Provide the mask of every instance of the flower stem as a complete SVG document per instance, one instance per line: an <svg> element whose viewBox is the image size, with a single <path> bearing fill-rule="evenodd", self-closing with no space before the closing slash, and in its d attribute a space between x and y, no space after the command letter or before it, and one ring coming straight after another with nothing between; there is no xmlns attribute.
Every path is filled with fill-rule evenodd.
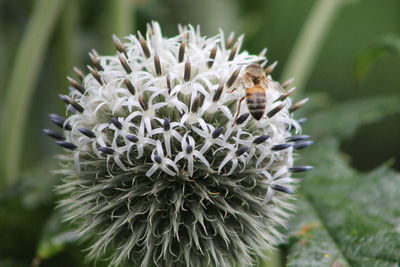
<svg viewBox="0 0 400 267"><path fill-rule="evenodd" d="M57 51L56 59L57 69L56 73L57 75L57 86L58 94L62 94L65 92L65 88L67 84L66 76L70 74L73 66L73 62L78 62L78 50L76 45L77 43L77 37L79 26L80 11L79 4L83 1L79 0L66 1L62 13L60 17L60 22L57 28L55 35L55 44Z"/></svg>
<svg viewBox="0 0 400 267"><path fill-rule="evenodd" d="M267 250L266 255L268 259L259 263L258 267L281 267L282 265L281 258L281 254L279 250L275 250L271 251L268 251Z"/></svg>
<svg viewBox="0 0 400 267"><path fill-rule="evenodd" d="M45 50L59 14L65 0L37 0L34 5L33 12L18 49L15 61L8 84L8 90L6 93L5 104L2 110L3 117L3 121L1 137L2 148L1 173L2 181L0 183L10 183L16 180L19 171L20 159L26 121L28 113L39 71L45 55Z"/></svg>
<svg viewBox="0 0 400 267"><path fill-rule="evenodd" d="M106 43L110 43L109 51L115 51L114 45L112 44L111 39L112 34L114 34L121 38L129 34L133 34L135 13L134 10L134 1L130 0L115 0L110 2L110 10L108 20L111 23L109 27L109 33L107 37Z"/></svg>
<svg viewBox="0 0 400 267"><path fill-rule="evenodd" d="M284 69L281 81L286 80L292 77L296 79L295 83L297 88L297 93L301 93L308 81L321 49L324 41L343 4L349 2L349 0L317 0L302 28L298 38L294 46Z"/></svg>

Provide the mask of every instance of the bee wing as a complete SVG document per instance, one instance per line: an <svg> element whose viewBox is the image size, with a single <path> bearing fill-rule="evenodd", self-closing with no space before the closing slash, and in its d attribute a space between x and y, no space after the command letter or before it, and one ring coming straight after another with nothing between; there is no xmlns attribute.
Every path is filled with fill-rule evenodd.
<svg viewBox="0 0 400 267"><path fill-rule="evenodd" d="M262 80L261 83L262 86L267 89L272 89L272 88L278 91L283 94L285 94L287 91L278 83L273 81L268 78L266 78Z"/></svg>
<svg viewBox="0 0 400 267"><path fill-rule="evenodd" d="M254 86L253 82L249 76L247 75L243 75L241 79L239 84L240 84L245 88L250 88Z"/></svg>
<svg viewBox="0 0 400 267"><path fill-rule="evenodd" d="M282 87L278 84L275 84L275 87L280 93L285 94L287 93L287 90Z"/></svg>
<svg viewBox="0 0 400 267"><path fill-rule="evenodd" d="M269 79L266 77L262 79L261 78L260 84L263 88L267 89L269 88L273 88L274 86L273 82Z"/></svg>

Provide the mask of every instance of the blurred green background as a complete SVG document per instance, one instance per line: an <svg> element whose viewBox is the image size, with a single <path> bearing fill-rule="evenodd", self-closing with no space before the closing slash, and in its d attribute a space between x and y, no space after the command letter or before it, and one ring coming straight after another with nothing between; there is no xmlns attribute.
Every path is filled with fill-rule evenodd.
<svg viewBox="0 0 400 267"><path fill-rule="evenodd" d="M31 91L23 102L28 111L19 143L21 153L16 182L5 184L10 149L1 148L2 167L0 171L3 188L0 194L0 266L29 266L37 255L38 245L45 228L52 227L48 220L55 205L51 189L57 182L55 177L49 174L48 170L56 166L51 159L60 149L40 131L51 126L47 114L53 112L63 114L64 106L56 96L65 92L68 85L65 76L73 75L72 66L83 67L90 62L87 54L91 48L96 48L100 54L114 53L111 36L114 32L120 37L130 32L145 31L147 23L152 20L159 21L166 36L177 35L177 24L200 24L203 33L210 36L218 33L219 27L226 32L246 33L244 49L256 54L267 46L267 57L272 61L280 61L272 77L280 81L294 46L304 24L317 0L203 0L118 0L114 1L84 0L0 0L0 125L3 145L8 143L8 120L17 115L6 113L13 109L7 106L18 102L20 95L16 94L14 102L10 100L10 91L24 86L24 80ZM389 95L400 95L400 46L394 41L388 41L387 48L381 51L378 44L392 39L398 41L400 33L400 1L396 0L329 0L343 3L337 9L331 24L324 31L321 47L314 50L315 62L311 63L310 76L305 78L304 90L300 94L310 96L312 101L309 109L317 113L322 109L328 109L344 101ZM362 171L370 170L390 159L394 159L394 168L400 170L400 116L397 114L360 128L352 138L341 144L342 151L347 154L353 167ZM63 252L41 262L41 266L82 266L82 247L71 243ZM370 50L372 54L368 71L362 72L366 65L356 68L358 59ZM24 45L28 56L20 58L21 69L15 69L18 56ZM32 22L35 10L38 18L36 22ZM29 27L34 29L27 38ZM341 121L332 121L328 123L337 124ZM11 82L13 75L16 85Z"/></svg>

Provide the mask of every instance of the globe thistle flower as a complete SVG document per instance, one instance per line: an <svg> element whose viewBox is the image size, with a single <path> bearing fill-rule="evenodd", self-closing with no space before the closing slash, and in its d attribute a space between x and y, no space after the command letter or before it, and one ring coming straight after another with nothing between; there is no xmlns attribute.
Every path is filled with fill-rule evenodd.
<svg viewBox="0 0 400 267"><path fill-rule="evenodd" d="M45 133L54 138L65 150L59 157L64 178L57 191L62 197L60 204L67 221L72 222L79 238L90 240L88 257L95 260L108 257L112 266L129 263L145 266L249 266L254 263L254 255L261 255L284 237L275 227L284 224L292 208L290 203L298 179L291 177L291 173L309 170L311 166L294 166L295 151L313 143L304 135L300 135L301 127L291 114L304 104L307 99L293 104L290 96L295 89L285 90L290 81L283 84L273 81L270 75L276 63L264 68L267 80L265 109L258 121L251 113L244 98L246 86L243 80L248 65L263 67L267 64L264 50L259 56L240 51L243 35L234 42L233 34L226 39L222 31L214 37L208 38L201 35L199 29L191 26L180 27L179 35L172 38L163 38L159 24L154 22L149 25L145 37L140 34L125 37L124 42L114 36L116 55L100 56L95 50L89 54L92 63L87 74L74 67L78 79L68 78L71 85L69 94L59 96L67 105L67 118L51 113L50 119L63 130L63 134L46 128Z"/></svg>

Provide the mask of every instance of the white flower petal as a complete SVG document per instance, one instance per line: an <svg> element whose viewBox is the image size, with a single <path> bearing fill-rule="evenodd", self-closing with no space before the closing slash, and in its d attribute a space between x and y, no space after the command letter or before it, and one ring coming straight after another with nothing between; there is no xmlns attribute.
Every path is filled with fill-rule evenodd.
<svg viewBox="0 0 400 267"><path fill-rule="evenodd" d="M181 124L185 124L185 123L188 119L189 118L189 114L187 113L183 115L180 121Z"/></svg>
<svg viewBox="0 0 400 267"><path fill-rule="evenodd" d="M144 119L142 120L144 120L147 132L150 133L152 129L151 126L151 124L150 117L146 116L142 118Z"/></svg>
<svg viewBox="0 0 400 267"><path fill-rule="evenodd" d="M151 177L158 168L159 170L160 165L156 164L154 164L146 173L146 175L147 177Z"/></svg>
<svg viewBox="0 0 400 267"><path fill-rule="evenodd" d="M144 150L143 145L141 144L137 146L138 152L137 159L141 158L143 156Z"/></svg>
<svg viewBox="0 0 400 267"><path fill-rule="evenodd" d="M161 165L161 169L166 173L172 176L174 176L177 174L171 170L165 165L163 165L165 164Z"/></svg>
<svg viewBox="0 0 400 267"><path fill-rule="evenodd" d="M231 112L228 107L220 105L219 108L223 113L226 117L227 119L232 120L233 118L233 116Z"/></svg>
<svg viewBox="0 0 400 267"><path fill-rule="evenodd" d="M192 130L202 137L205 138L209 137L209 133L204 131L205 130L200 130L200 129L194 126L193 125Z"/></svg>
<svg viewBox="0 0 400 267"><path fill-rule="evenodd" d="M81 171L80 162L80 152L78 151L74 151L74 158L75 168L77 172L80 172Z"/></svg>
<svg viewBox="0 0 400 267"><path fill-rule="evenodd" d="M162 128L155 128L157 129L153 129L150 133L149 131L149 136L152 136L158 134L164 133L164 129Z"/></svg>
<svg viewBox="0 0 400 267"><path fill-rule="evenodd" d="M200 152L199 150L200 154L205 154L203 153L207 152L207 150L211 147L212 143L209 141L207 141L200 150Z"/></svg>
<svg viewBox="0 0 400 267"><path fill-rule="evenodd" d="M122 162L119 157L119 155L114 155L113 158L118 167L125 171L128 171L128 169Z"/></svg>
<svg viewBox="0 0 400 267"><path fill-rule="evenodd" d="M164 157L164 154L161 142L158 140L157 139L156 147L157 153L160 157Z"/></svg>
<svg viewBox="0 0 400 267"><path fill-rule="evenodd" d="M176 172L179 172L179 170L175 162L171 161L173 160L166 158L164 160L166 165L168 165L172 167Z"/></svg>
<svg viewBox="0 0 400 267"><path fill-rule="evenodd" d="M231 175L235 170L238 164L238 160L237 158L233 158L231 162L232 162L232 166L229 172L224 175Z"/></svg>
<svg viewBox="0 0 400 267"><path fill-rule="evenodd" d="M166 148L167 154L170 158L172 156L171 147L171 139L170 135L164 135L164 143Z"/></svg>
<svg viewBox="0 0 400 267"><path fill-rule="evenodd" d="M201 118L198 118L198 122L203 129L207 127L207 125L205 121Z"/></svg>
<svg viewBox="0 0 400 267"><path fill-rule="evenodd" d="M180 113L187 112L187 110L188 110L186 105L182 102L177 99L178 98L173 97L169 99L168 102L170 105L176 107L179 112Z"/></svg>
<svg viewBox="0 0 400 267"><path fill-rule="evenodd" d="M276 179L286 173L287 173L288 170L286 166L282 168L281 168L276 172L274 173L273 178L274 179Z"/></svg>
<svg viewBox="0 0 400 267"><path fill-rule="evenodd" d="M182 158L184 158L185 155L184 152L181 152L175 157L174 162L175 163L179 162Z"/></svg>
<svg viewBox="0 0 400 267"><path fill-rule="evenodd" d="M267 204L272 199L274 194L273 189L272 189L269 187L268 186L267 191L265 197L263 201L264 204Z"/></svg>
<svg viewBox="0 0 400 267"><path fill-rule="evenodd" d="M182 140L182 136L180 135L179 134L177 131L173 130L171 133L172 137L173 135L180 143Z"/></svg>
<svg viewBox="0 0 400 267"><path fill-rule="evenodd" d="M138 111L136 111L134 112L127 116L128 117L124 120L128 121L132 121L135 117L140 116L142 116L142 112Z"/></svg>
<svg viewBox="0 0 400 267"><path fill-rule="evenodd" d="M188 166L188 170L191 178L193 176L194 168L193 156L192 155L188 155L187 158Z"/></svg>
<svg viewBox="0 0 400 267"><path fill-rule="evenodd" d="M206 158L201 154L197 151L194 151L193 155L197 158L200 159L201 162L209 169L210 169L210 165Z"/></svg>
<svg viewBox="0 0 400 267"><path fill-rule="evenodd" d="M268 181L272 181L273 179L272 175L267 171L265 170L261 172L268 180Z"/></svg>
<svg viewBox="0 0 400 267"><path fill-rule="evenodd" d="M285 178L280 178L275 180L270 184L278 185L291 184L295 182L296 181L292 178L287 177Z"/></svg>
<svg viewBox="0 0 400 267"><path fill-rule="evenodd" d="M220 173L222 169L229 161L233 159L233 157L231 153L228 153L224 159L219 166L218 171L218 173Z"/></svg>

